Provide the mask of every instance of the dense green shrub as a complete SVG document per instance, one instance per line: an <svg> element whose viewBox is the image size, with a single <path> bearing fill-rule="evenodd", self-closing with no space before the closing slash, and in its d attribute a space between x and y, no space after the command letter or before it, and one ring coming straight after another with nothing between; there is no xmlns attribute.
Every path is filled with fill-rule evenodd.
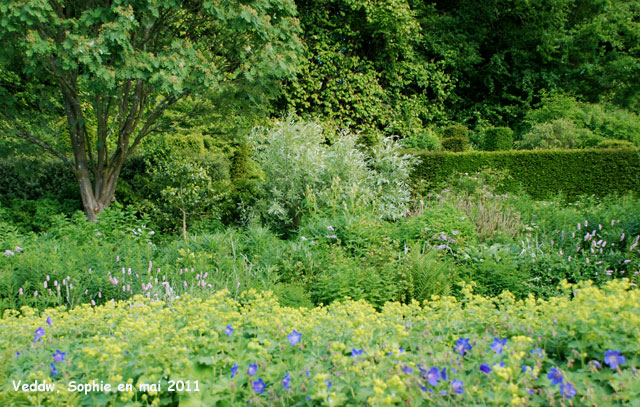
<svg viewBox="0 0 640 407"><path fill-rule="evenodd" d="M484 130L484 149L487 151L512 150L513 146L513 130L507 127L494 127Z"/></svg>
<svg viewBox="0 0 640 407"><path fill-rule="evenodd" d="M70 169L61 161L45 160L23 157L14 157L0 160L0 200L16 198L34 200L48 196L58 200L71 199L79 199L78 184Z"/></svg>
<svg viewBox="0 0 640 407"><path fill-rule="evenodd" d="M627 140L640 147L640 117L637 113L611 105L593 104L578 101L573 97L561 94L544 97L538 106L527 114L525 121L530 127L552 123L558 120L570 124L574 131L583 132L587 131L600 138Z"/></svg>
<svg viewBox="0 0 640 407"><path fill-rule="evenodd" d="M402 139L401 142L405 148L415 150L438 151L442 150L442 143L440 139L436 133L430 129L425 129L424 131L418 134L407 137Z"/></svg>
<svg viewBox="0 0 640 407"><path fill-rule="evenodd" d="M566 119L556 119L551 122L535 124L530 131L523 136L522 140L516 143L519 149L568 149L588 147L592 147L604 138L594 135L589 129L579 128L574 123Z"/></svg>
<svg viewBox="0 0 640 407"><path fill-rule="evenodd" d="M168 148L173 155L188 156L199 156L205 154L206 151L203 136L198 134L171 134L173 135L168 135L161 139L166 143Z"/></svg>
<svg viewBox="0 0 640 407"><path fill-rule="evenodd" d="M468 141L469 139L469 129L465 126L461 124L455 124L446 127L442 130L443 138L459 137Z"/></svg>
<svg viewBox="0 0 640 407"><path fill-rule="evenodd" d="M444 150L454 152L462 152L467 150L469 146L469 142L468 138L460 137L447 137L442 140L442 146Z"/></svg>
<svg viewBox="0 0 640 407"><path fill-rule="evenodd" d="M537 199L543 199L562 192L569 198L574 198L580 195L592 195L603 196L614 193L621 194L640 191L640 155L634 150L613 150L592 149L588 150L549 150L493 152L470 152L454 154L445 152L428 152L416 153L421 161L412 175L414 182L422 182L426 188L435 188L455 172L466 173L474 173L485 167L507 170L512 179L505 187L511 191L517 191L520 184L528 194Z"/></svg>
<svg viewBox="0 0 640 407"><path fill-rule="evenodd" d="M619 149L637 149L638 147L630 141L622 140L601 140L597 145L598 148Z"/></svg>

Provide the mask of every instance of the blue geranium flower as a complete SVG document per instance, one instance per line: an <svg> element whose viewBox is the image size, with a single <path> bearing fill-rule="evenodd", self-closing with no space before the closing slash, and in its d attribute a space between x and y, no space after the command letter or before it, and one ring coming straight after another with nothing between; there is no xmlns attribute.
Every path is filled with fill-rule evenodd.
<svg viewBox="0 0 640 407"><path fill-rule="evenodd" d="M45 335L45 330L41 327L39 327L35 332L35 336L33 340L34 343L38 340Z"/></svg>
<svg viewBox="0 0 640 407"><path fill-rule="evenodd" d="M447 372L446 367L441 370L441 378L443 381L447 381Z"/></svg>
<svg viewBox="0 0 640 407"><path fill-rule="evenodd" d="M413 370L410 366L406 366L402 368L402 371L407 374L411 374L413 371Z"/></svg>
<svg viewBox="0 0 640 407"><path fill-rule="evenodd" d="M506 345L507 341L507 338L500 339L498 338L494 338L494 342L490 345L490 348L496 352L498 354L502 354L503 349Z"/></svg>
<svg viewBox="0 0 640 407"><path fill-rule="evenodd" d="M604 361L610 368L614 370L616 369L618 365L623 364L627 361L626 360L624 356L622 356L620 351L614 350L607 350L605 353Z"/></svg>
<svg viewBox="0 0 640 407"><path fill-rule="evenodd" d="M492 369L491 368L488 364L484 363L480 365L480 369L483 373L488 374L490 373Z"/></svg>
<svg viewBox="0 0 640 407"><path fill-rule="evenodd" d="M456 342L455 350L456 352L462 354L460 355L465 355L466 351L471 350L472 346L470 345L469 340L468 338L459 338Z"/></svg>
<svg viewBox="0 0 640 407"><path fill-rule="evenodd" d="M552 385L557 385L562 383L564 379L560 371L556 368L551 368L548 373L547 376L548 379L551 380Z"/></svg>
<svg viewBox="0 0 640 407"><path fill-rule="evenodd" d="M258 380L251 383L254 391L255 393L260 394L264 391L266 386L262 378L259 378Z"/></svg>
<svg viewBox="0 0 640 407"><path fill-rule="evenodd" d="M451 384L451 388L452 388L454 393L459 394L460 394L464 393L463 384L463 382L459 380L455 379L457 380L453 380Z"/></svg>
<svg viewBox="0 0 640 407"><path fill-rule="evenodd" d="M436 386L440 380L441 379L441 375L440 370L436 367L432 367L428 372L426 376L426 377L428 381L432 386Z"/></svg>
<svg viewBox="0 0 640 407"><path fill-rule="evenodd" d="M327 389L328 389L332 387L332 382L326 379L324 381L327 385Z"/></svg>
<svg viewBox="0 0 640 407"><path fill-rule="evenodd" d="M287 373L284 377L282 381L282 384L284 388L288 390L290 387L290 382L291 378L289 373L287 371Z"/></svg>
<svg viewBox="0 0 640 407"><path fill-rule="evenodd" d="M236 375L238 370L238 366L235 362L231 368L231 378L232 378Z"/></svg>
<svg viewBox="0 0 640 407"><path fill-rule="evenodd" d="M354 348L352 348L352 352L351 356L354 358L363 354L363 349L360 349L358 350Z"/></svg>
<svg viewBox="0 0 640 407"><path fill-rule="evenodd" d="M64 358L66 354L65 352L61 352L60 350L56 350L55 354L53 356L54 361L56 362L60 362L64 361Z"/></svg>
<svg viewBox="0 0 640 407"><path fill-rule="evenodd" d="M250 364L248 369L247 373L251 376L255 375L257 373L258 365L256 364Z"/></svg>
<svg viewBox="0 0 640 407"><path fill-rule="evenodd" d="M48 316L46 320L46 323L50 326L52 325L52 321L50 317Z"/></svg>
<svg viewBox="0 0 640 407"><path fill-rule="evenodd" d="M234 330L230 325L227 325L227 326L224 332L226 335L231 336L233 334Z"/></svg>
<svg viewBox="0 0 640 407"><path fill-rule="evenodd" d="M576 389L575 388L572 383L568 382L565 382L560 384L560 391L563 397L568 399L572 399L577 393Z"/></svg>
<svg viewBox="0 0 640 407"><path fill-rule="evenodd" d="M294 346L296 345L300 342L302 334L298 332L294 329L291 334L288 335L287 338L293 347Z"/></svg>
<svg viewBox="0 0 640 407"><path fill-rule="evenodd" d="M59 375L58 374L58 372L53 362L50 363L51 369L51 376Z"/></svg>

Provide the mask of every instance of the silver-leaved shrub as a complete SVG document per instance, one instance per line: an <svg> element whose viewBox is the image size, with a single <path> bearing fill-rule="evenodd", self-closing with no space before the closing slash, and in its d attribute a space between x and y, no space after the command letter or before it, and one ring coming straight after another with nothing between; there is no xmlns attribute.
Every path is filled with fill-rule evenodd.
<svg viewBox="0 0 640 407"><path fill-rule="evenodd" d="M407 213L410 196L409 177L414 160L408 156L400 154L398 146L392 140L386 140L365 153L357 143L357 135L344 130L338 132L334 140L319 123L297 120L289 116L277 122L271 128L255 128L250 137L255 149L255 159L261 166L264 173L260 198L257 203L257 212L269 226L278 231L289 232L296 229L305 213L312 195L314 208L321 210L343 206L356 201L368 208L373 216L395 221Z"/></svg>

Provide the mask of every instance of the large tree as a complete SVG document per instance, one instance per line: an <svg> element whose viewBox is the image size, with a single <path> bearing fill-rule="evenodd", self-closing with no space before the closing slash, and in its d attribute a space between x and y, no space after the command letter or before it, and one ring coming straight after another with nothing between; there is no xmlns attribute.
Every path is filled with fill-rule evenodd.
<svg viewBox="0 0 640 407"><path fill-rule="evenodd" d="M253 0L241 1L219 0L17 0L0 4L0 106L1 133L33 143L66 163L77 178L85 213L90 221L113 201L119 175L125 161L147 136L166 130L170 125L164 111L186 96L195 99L212 96L243 94L249 101L274 89L274 82L294 74L301 44L297 36L299 30L294 0ZM69 137L58 138L61 128Z"/></svg>

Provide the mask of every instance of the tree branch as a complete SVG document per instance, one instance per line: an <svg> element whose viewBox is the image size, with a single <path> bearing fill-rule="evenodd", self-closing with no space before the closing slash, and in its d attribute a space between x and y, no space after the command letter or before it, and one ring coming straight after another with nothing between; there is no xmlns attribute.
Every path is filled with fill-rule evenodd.
<svg viewBox="0 0 640 407"><path fill-rule="evenodd" d="M30 132L22 125L18 124L17 126L20 131L11 133L8 135L10 136L22 139L28 141L33 144L38 146L47 152L63 161L67 165L73 170L75 170L73 163L69 160L67 156L60 152L56 150L49 144L39 139Z"/></svg>
<svg viewBox="0 0 640 407"><path fill-rule="evenodd" d="M151 127L155 121L159 118L166 109L186 94L187 93L182 94L177 96L166 97L162 102L158 104L154 110L145 122L141 130L135 138L133 144L126 150L126 156L130 155L145 136L157 128L157 126Z"/></svg>

